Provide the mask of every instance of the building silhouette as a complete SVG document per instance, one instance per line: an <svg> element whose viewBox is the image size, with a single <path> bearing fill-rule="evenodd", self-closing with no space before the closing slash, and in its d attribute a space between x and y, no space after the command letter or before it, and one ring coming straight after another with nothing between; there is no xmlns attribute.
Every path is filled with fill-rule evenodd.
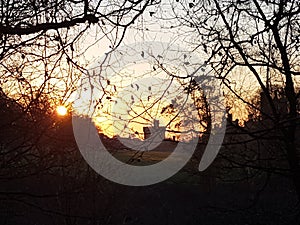
<svg viewBox="0 0 300 225"><path fill-rule="evenodd" d="M163 141L165 138L165 133L166 127L164 126L159 126L159 120L155 120L154 118L153 125L154 126L147 127L143 127L144 139L145 140L149 138L150 138L151 134L151 131L156 133L159 134L160 137Z"/></svg>

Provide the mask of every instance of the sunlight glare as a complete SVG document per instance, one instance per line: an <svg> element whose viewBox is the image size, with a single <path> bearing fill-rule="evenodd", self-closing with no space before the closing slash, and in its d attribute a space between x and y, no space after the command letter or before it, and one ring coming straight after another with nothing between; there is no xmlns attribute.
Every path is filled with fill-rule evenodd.
<svg viewBox="0 0 300 225"><path fill-rule="evenodd" d="M59 105L61 106L57 106L56 110L57 114L61 116L65 116L66 115L68 110L67 109L65 106Z"/></svg>

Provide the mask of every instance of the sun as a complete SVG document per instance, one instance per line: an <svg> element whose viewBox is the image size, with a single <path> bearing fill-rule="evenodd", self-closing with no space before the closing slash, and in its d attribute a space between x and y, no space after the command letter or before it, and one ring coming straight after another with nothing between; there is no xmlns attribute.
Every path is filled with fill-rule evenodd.
<svg viewBox="0 0 300 225"><path fill-rule="evenodd" d="M61 105L56 107L56 111L58 115L63 116L67 115L68 111L66 107Z"/></svg>

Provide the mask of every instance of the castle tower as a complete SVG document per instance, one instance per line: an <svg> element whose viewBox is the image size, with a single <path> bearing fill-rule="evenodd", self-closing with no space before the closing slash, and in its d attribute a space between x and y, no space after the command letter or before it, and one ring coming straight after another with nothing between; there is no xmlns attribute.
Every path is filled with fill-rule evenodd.
<svg viewBox="0 0 300 225"><path fill-rule="evenodd" d="M159 126L159 120L154 120L153 122L153 126L149 127L143 127L144 138L145 140L149 138L151 135L151 130L155 132L159 132L160 137L161 135L162 140L165 139L165 131L166 127L162 126Z"/></svg>

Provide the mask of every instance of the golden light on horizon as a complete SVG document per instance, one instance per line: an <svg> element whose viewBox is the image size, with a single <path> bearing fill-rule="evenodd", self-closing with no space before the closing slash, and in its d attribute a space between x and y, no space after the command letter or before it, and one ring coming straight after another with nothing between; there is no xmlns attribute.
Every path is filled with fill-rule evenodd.
<svg viewBox="0 0 300 225"><path fill-rule="evenodd" d="M56 111L59 116L63 116L67 115L68 111L66 107L62 105L56 107Z"/></svg>

